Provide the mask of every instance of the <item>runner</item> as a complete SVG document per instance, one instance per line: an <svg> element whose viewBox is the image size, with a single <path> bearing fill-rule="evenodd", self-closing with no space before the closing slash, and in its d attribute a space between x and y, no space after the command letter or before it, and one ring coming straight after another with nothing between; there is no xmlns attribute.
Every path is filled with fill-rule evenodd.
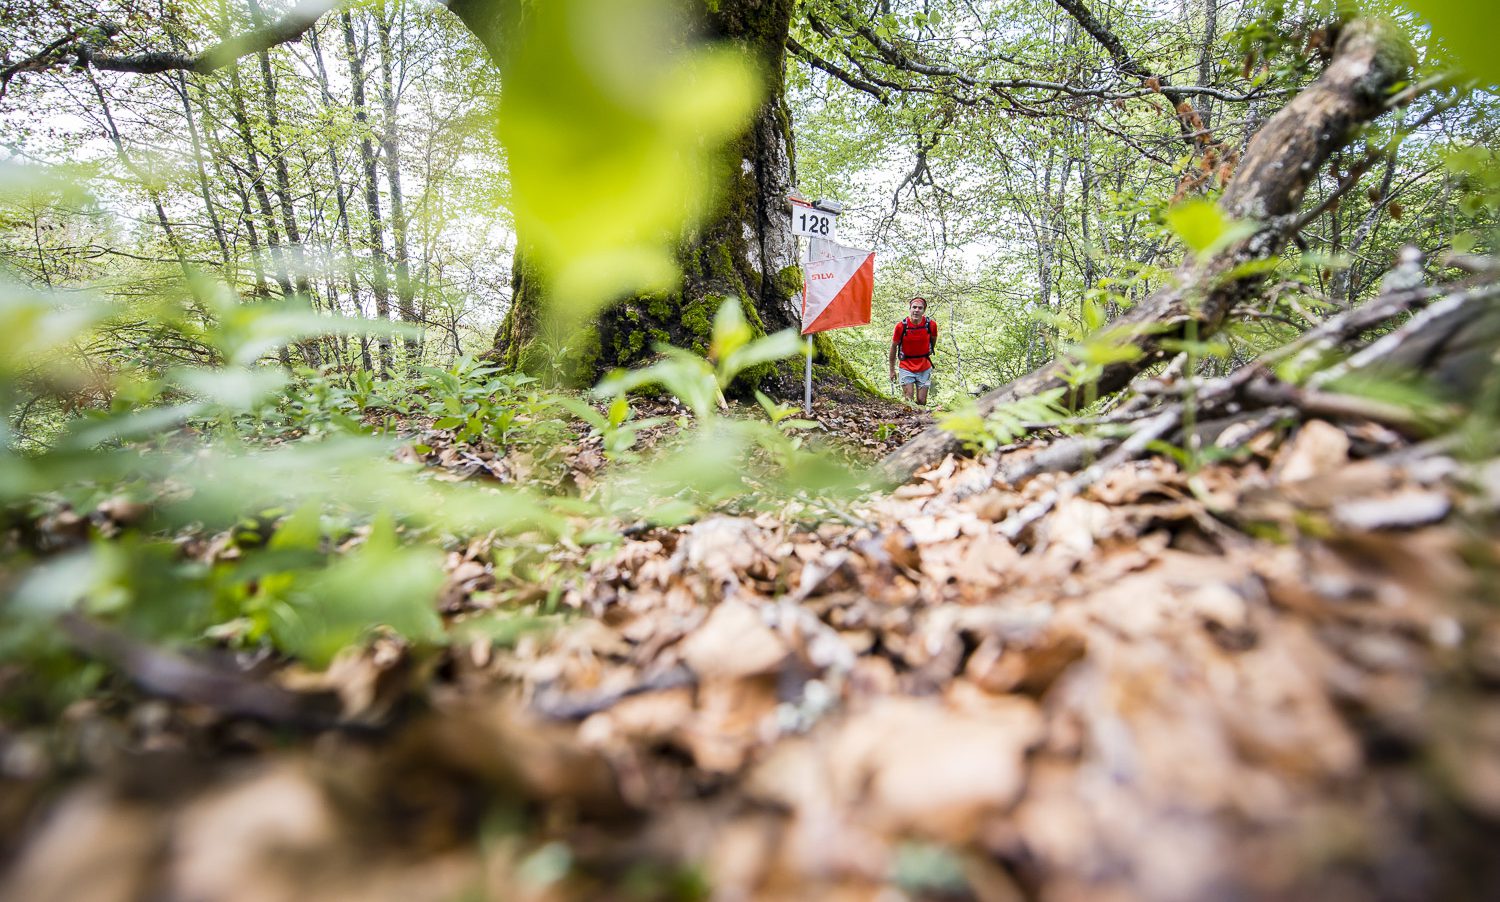
<svg viewBox="0 0 1500 902"><path fill-rule="evenodd" d="M896 382L899 370L899 381L906 401L912 401L915 392L915 403L925 407L933 369L931 357L936 347L936 323L925 316L927 301L918 295L909 302L910 315L897 324L894 332L889 358L891 380Z"/></svg>

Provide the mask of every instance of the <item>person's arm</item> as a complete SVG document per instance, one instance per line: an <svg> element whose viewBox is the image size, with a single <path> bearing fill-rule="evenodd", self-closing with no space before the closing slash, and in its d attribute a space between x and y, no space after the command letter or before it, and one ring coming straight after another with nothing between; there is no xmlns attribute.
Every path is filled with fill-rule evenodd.
<svg viewBox="0 0 1500 902"><path fill-rule="evenodd" d="M889 356L889 361L890 379L894 380L896 376L898 349L898 345L894 340L890 347Z"/></svg>

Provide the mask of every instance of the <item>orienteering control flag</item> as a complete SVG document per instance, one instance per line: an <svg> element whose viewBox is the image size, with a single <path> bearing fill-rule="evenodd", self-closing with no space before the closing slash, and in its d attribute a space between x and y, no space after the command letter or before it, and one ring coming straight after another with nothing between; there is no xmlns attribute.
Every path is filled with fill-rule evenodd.
<svg viewBox="0 0 1500 902"><path fill-rule="evenodd" d="M802 335L845 327L870 324L873 287L874 252L844 246L822 239L810 238L809 260L806 264L802 312Z"/></svg>

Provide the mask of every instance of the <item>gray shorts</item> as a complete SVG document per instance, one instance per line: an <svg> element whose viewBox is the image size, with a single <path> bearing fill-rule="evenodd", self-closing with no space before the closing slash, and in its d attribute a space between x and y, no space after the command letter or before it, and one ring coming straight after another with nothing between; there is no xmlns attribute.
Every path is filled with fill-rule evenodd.
<svg viewBox="0 0 1500 902"><path fill-rule="evenodd" d="M903 369L898 369L898 385L904 386L910 384L922 387L926 387L930 386L931 379L933 368L930 367L922 371L914 372Z"/></svg>

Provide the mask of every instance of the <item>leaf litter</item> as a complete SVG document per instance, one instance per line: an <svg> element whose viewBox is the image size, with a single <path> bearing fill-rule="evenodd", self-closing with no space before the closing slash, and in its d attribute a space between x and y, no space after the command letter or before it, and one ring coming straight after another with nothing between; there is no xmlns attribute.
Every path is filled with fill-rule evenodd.
<svg viewBox="0 0 1500 902"><path fill-rule="evenodd" d="M342 727L298 733L192 700L80 704L53 738L0 734L0 834L11 860L4 897L17 900L502 898L935 899L1415 898L1481 896L1500 885L1500 618L1495 611L1496 467L1465 464L1440 445L1413 445L1374 426L1308 420L1281 437L1262 432L1237 457L1189 471L1160 456L1121 463L1007 537L1009 518L1066 483L1067 474L1034 467L1051 445L1043 438L980 460L948 458L906 484L816 526L787 510L717 514L677 528L633 528L605 551L551 546L506 559L495 536L479 536L449 552L437 601L454 641L440 657L421 658L392 636L340 654L325 671L270 667L266 679L285 690L337 697ZM521 465L485 449L445 447L429 436L429 462L462 479L512 480ZM818 416L827 431L866 444L871 415ZM566 465L580 487L599 466L598 445L580 440ZM520 624L500 613L549 595L560 615ZM891 443L923 425L921 414L903 415Z"/></svg>

